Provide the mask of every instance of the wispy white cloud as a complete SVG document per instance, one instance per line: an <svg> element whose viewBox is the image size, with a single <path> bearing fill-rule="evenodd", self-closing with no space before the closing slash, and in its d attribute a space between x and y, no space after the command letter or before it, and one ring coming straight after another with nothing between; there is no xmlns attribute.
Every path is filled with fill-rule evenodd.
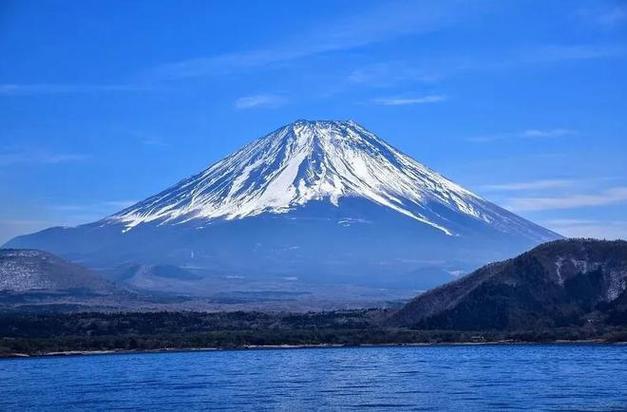
<svg viewBox="0 0 627 412"><path fill-rule="evenodd" d="M624 4L616 5L610 9L598 15L597 19L599 23L607 27L614 27L618 25L627 21L627 6L623 3Z"/></svg>
<svg viewBox="0 0 627 412"><path fill-rule="evenodd" d="M0 245L14 237L20 235L33 232L54 226L73 226L96 221L126 208L136 203L134 200L105 200L99 202L54 204L46 206L45 219L33 219L16 216L0 216Z"/></svg>
<svg viewBox="0 0 627 412"><path fill-rule="evenodd" d="M556 65L572 61L627 58L627 45L621 44L543 44L521 48L511 47L505 50L495 50L479 55L464 55L460 53L453 55L442 55L430 58L422 56L421 58L379 63L354 69L347 77L347 82L352 84L380 86L393 84L401 81L428 82L435 82L458 75L462 73L504 71L525 67L534 67Z"/></svg>
<svg viewBox="0 0 627 412"><path fill-rule="evenodd" d="M68 212L81 211L89 211L99 213L104 210L108 212L122 210L136 203L136 200L112 200L108 201L104 201L93 203L88 203L84 204L82 203L60 204L49 206L51 210Z"/></svg>
<svg viewBox="0 0 627 412"><path fill-rule="evenodd" d="M55 223L50 221L37 219L12 218L8 217L2 217L0 220L0 246L14 237L28 233L31 233L55 225Z"/></svg>
<svg viewBox="0 0 627 412"><path fill-rule="evenodd" d="M98 202L78 203L56 204L48 205L47 210L51 220L54 216L54 223L51 225L74 226L91 222L97 221L129 207L138 202L131 200L105 200Z"/></svg>
<svg viewBox="0 0 627 412"><path fill-rule="evenodd" d="M88 155L77 153L53 153L37 150L30 151L16 151L0 153L0 166L6 166L20 164L55 164L80 161L84 161L90 157Z"/></svg>
<svg viewBox="0 0 627 412"><path fill-rule="evenodd" d="M156 135L152 132L148 132L143 130L123 130L122 132L132 137L136 142L146 146L161 147L167 147L171 145L168 142L160 136Z"/></svg>
<svg viewBox="0 0 627 412"><path fill-rule="evenodd" d="M64 94L83 93L106 92L119 92L138 91L149 90L147 86L124 84L0 84L0 96L19 96L28 95L51 94Z"/></svg>
<svg viewBox="0 0 627 412"><path fill-rule="evenodd" d="M151 70L149 74L154 77L171 79L196 77L229 73L235 70L248 69L289 62L301 58L332 52L352 49L406 35L432 31L452 23L458 15L472 9L454 1L440 1L435 3L394 2L386 3L346 18L316 26L295 35L282 42L261 48L212 56L195 58L162 65Z"/></svg>
<svg viewBox="0 0 627 412"><path fill-rule="evenodd" d="M170 146L169 144L159 139L155 138L146 138L141 140L141 143L147 146L162 147L166 147Z"/></svg>
<svg viewBox="0 0 627 412"><path fill-rule="evenodd" d="M612 29L627 21L627 5L624 3L615 3L608 6L600 2L598 2L594 8L583 8L577 11L576 15L588 23L607 29Z"/></svg>
<svg viewBox="0 0 627 412"><path fill-rule="evenodd" d="M600 191L593 193L586 193L570 194L559 196L547 196L517 197L506 200L505 205L508 209L519 212L567 209L573 209L585 207L591 207L627 203L627 187L619 186Z"/></svg>
<svg viewBox="0 0 627 412"><path fill-rule="evenodd" d="M372 103L388 106L394 106L413 105L435 103L442 102L448 99L443 95L426 95L428 96L414 97L390 97L373 99Z"/></svg>
<svg viewBox="0 0 627 412"><path fill-rule="evenodd" d="M260 94L254 95L241 97L236 100L234 104L235 108L240 109L267 108L276 108L283 105L287 102L287 98L283 96L271 94Z"/></svg>
<svg viewBox="0 0 627 412"><path fill-rule="evenodd" d="M512 52L506 51L497 58L490 56L467 58L457 63L451 62L448 70L452 73L474 71L490 71L507 70L520 67L546 65L563 63L571 61L609 59L622 58L627 57L627 46L620 44L545 44L516 50Z"/></svg>
<svg viewBox="0 0 627 412"><path fill-rule="evenodd" d="M109 201L104 201L103 204L106 207L110 207L116 209L124 209L129 207L137 203L137 200L113 200Z"/></svg>
<svg viewBox="0 0 627 412"><path fill-rule="evenodd" d="M627 239L627 221L621 220L606 220L584 219L555 219L551 220L539 221L540 224L565 236L578 238L587 237L612 240L617 239Z"/></svg>
<svg viewBox="0 0 627 412"><path fill-rule="evenodd" d="M477 143L486 143L498 141L517 139L547 139L574 136L580 134L576 130L564 128L554 128L550 129L529 129L517 132L509 132L478 136L468 138L467 141Z"/></svg>
<svg viewBox="0 0 627 412"><path fill-rule="evenodd" d="M518 191L537 190L561 188L572 186L576 181L565 179L545 179L543 180L538 180L522 182L517 182L496 184L480 186L480 189L488 191Z"/></svg>
<svg viewBox="0 0 627 412"><path fill-rule="evenodd" d="M550 138L566 136L573 135L577 133L573 130L565 129L549 129L545 130L537 129L532 129L526 130L521 133L521 137L534 138Z"/></svg>
<svg viewBox="0 0 627 412"><path fill-rule="evenodd" d="M347 78L348 83L358 85L381 86L388 86L400 82L414 82L431 83L438 80L440 76L435 72L421 69L402 61L395 61L393 62L381 62L357 68L350 72Z"/></svg>
<svg viewBox="0 0 627 412"><path fill-rule="evenodd" d="M627 47L622 45L613 45L601 44L597 45L585 44L577 45L547 45L528 50L522 53L519 59L520 63L533 63L554 62L574 60L585 60L622 57L627 56Z"/></svg>

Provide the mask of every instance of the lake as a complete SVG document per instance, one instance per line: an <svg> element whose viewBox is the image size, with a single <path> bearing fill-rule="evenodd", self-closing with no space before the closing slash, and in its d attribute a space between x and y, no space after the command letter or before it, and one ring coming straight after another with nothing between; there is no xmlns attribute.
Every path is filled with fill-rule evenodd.
<svg viewBox="0 0 627 412"><path fill-rule="evenodd" d="M539 410L627 410L627 345L576 345L488 345L288 349L127 354L9 359L0 360L0 409L9 411L22 410L130 410L139 408L153 410L366 410L434 410L462 408L466 411L532 409Z"/></svg>

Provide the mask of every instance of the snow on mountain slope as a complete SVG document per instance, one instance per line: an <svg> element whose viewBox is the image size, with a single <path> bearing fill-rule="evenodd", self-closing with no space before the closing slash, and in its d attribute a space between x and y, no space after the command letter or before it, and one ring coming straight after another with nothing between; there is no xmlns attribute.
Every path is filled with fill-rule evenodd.
<svg viewBox="0 0 627 412"><path fill-rule="evenodd" d="M193 270L207 282L203 292L190 281L178 282L194 293L213 293L223 290L285 290L301 292L325 282L344 285L406 289L431 287L452 279L451 273L466 272L486 263L510 257L547 240L558 239L559 235L511 213L483 199L412 159L354 122L300 120L285 126L249 144L200 173L182 181L160 193L102 220L71 228L53 228L12 239L5 247L42 249L115 275L118 267L167 265Z"/></svg>
<svg viewBox="0 0 627 412"><path fill-rule="evenodd" d="M342 198L363 198L437 229L448 236L458 235L449 217L442 216L441 208L467 216L505 232L517 232L539 241L551 239L554 235L486 201L405 155L355 122L301 120L285 126L247 145L235 153L216 163L201 173L184 180L172 187L109 218L108 223L123 223L126 232L143 223L169 224L217 219L234 220L267 213L282 214L313 201L327 201L337 207Z"/></svg>

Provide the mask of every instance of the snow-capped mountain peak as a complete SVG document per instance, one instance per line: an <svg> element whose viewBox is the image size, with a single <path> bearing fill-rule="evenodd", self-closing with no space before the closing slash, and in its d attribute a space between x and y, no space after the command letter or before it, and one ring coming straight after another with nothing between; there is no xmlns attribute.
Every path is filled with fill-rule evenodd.
<svg viewBox="0 0 627 412"><path fill-rule="evenodd" d="M53 228L12 239L5 247L43 249L116 272L121 264L173 266L202 273L205 293L227 290L274 290L278 287L295 292L318 290L324 284L324 296L331 292L330 284L345 285L349 291L357 285L380 288L429 288L448 280L453 273L465 272L486 263L512 256L540 243L560 236L490 203L409 157L361 126L352 121L312 121L298 120L252 142L201 172L108 218L72 228ZM185 293L197 293L200 286L187 280L179 285Z"/></svg>
<svg viewBox="0 0 627 412"><path fill-rule="evenodd" d="M122 223L127 231L143 223L167 224L218 219L232 220L241 219L266 213L282 214L303 206L312 201L325 201L336 207L346 198L364 199L423 223L447 235L457 234L449 218L443 216L441 210L459 213L504 230L512 230L512 225L524 227L527 222L499 208L412 159L353 121L316 121L298 120L254 141L200 173L182 181L166 190L112 216L107 221Z"/></svg>

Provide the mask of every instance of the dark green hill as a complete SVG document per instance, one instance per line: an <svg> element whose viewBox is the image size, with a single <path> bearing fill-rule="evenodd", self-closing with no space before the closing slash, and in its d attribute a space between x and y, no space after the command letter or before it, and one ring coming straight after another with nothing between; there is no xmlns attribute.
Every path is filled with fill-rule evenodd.
<svg viewBox="0 0 627 412"><path fill-rule="evenodd" d="M477 330L514 330L592 325L599 323L624 324L627 319L627 241L606 241L583 239L550 241L515 258L485 266L459 280L432 290L414 299L392 317L393 324L426 329Z"/></svg>

